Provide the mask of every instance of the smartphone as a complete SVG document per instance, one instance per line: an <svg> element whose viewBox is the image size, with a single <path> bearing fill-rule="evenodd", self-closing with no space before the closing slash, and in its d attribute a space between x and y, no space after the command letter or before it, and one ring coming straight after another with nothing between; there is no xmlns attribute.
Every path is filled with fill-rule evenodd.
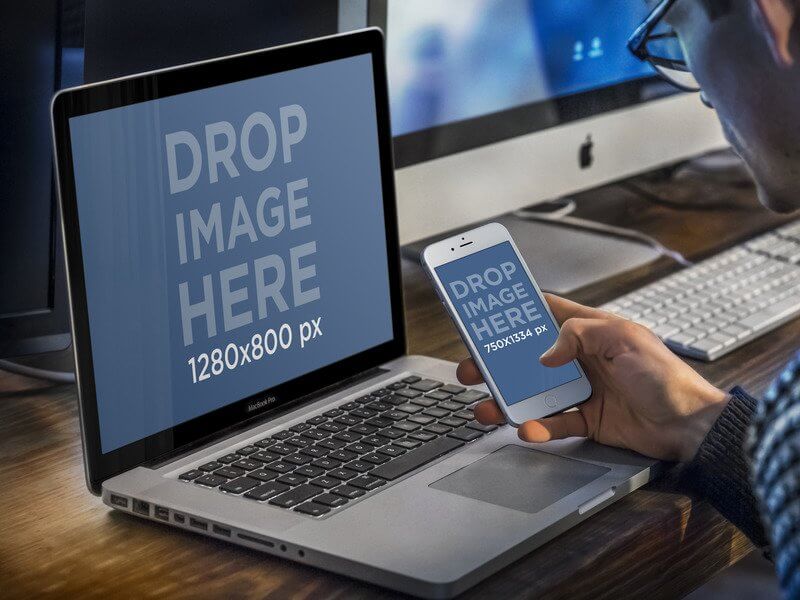
<svg viewBox="0 0 800 600"><path fill-rule="evenodd" d="M427 246L423 254L423 265L433 282L437 293L452 318L494 397L509 423L517 426L528 420L541 418L557 413L586 401L592 394L591 386L578 360L556 368L544 367L538 359L557 340L559 329L549 307L507 229L500 224L492 223Z"/></svg>

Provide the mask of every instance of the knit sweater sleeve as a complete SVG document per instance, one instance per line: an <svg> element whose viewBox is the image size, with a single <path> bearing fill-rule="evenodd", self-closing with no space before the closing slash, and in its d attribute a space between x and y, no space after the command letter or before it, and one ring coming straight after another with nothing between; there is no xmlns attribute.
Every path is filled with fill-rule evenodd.
<svg viewBox="0 0 800 600"><path fill-rule="evenodd" d="M780 585L787 599L800 599L800 354L798 354L769 389L763 402L759 403L753 422L749 450L752 465L753 485L761 510L763 520L771 546Z"/></svg>
<svg viewBox="0 0 800 600"><path fill-rule="evenodd" d="M694 458L684 469L684 482L693 491L707 500L726 518L739 528L755 545L764 548L768 543L759 515L757 504L751 485L749 460L745 449L749 430L759 403L738 386L731 391L729 402L707 435Z"/></svg>

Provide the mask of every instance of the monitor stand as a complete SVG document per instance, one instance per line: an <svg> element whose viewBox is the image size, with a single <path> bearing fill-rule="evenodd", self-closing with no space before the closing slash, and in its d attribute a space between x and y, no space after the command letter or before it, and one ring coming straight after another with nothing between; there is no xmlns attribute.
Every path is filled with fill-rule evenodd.
<svg viewBox="0 0 800 600"><path fill-rule="evenodd" d="M542 290L564 295L619 274L648 264L659 258L664 252L644 239L632 239L640 234L632 231L613 228L617 232L602 231L606 226L564 215L558 208L552 213L527 213L523 211L502 216L492 220L503 224L510 232ZM419 262L421 253L427 245L456 233L456 231L419 241L403 247L403 255Z"/></svg>

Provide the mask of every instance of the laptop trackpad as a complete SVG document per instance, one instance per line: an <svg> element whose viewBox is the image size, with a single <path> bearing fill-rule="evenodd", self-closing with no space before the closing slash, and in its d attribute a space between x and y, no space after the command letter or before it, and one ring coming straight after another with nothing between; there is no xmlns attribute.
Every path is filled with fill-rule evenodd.
<svg viewBox="0 0 800 600"><path fill-rule="evenodd" d="M487 456L433 483L429 487L531 514L538 512L607 473L611 469L559 456L512 444L499 449Z"/></svg>

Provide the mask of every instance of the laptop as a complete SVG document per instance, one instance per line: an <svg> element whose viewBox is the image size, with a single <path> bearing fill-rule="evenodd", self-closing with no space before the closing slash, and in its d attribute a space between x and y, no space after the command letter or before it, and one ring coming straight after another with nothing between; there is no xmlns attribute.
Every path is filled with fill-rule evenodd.
<svg viewBox="0 0 800 600"><path fill-rule="evenodd" d="M378 29L360 31L113 80L60 92L53 100L53 126L68 272L87 485L112 509L422 597L438 598L456 595L650 480L658 466L650 459L576 439L533 446L522 444L511 427L485 427L473 420L472 405L488 397L485 388L466 388L455 382L455 364L427 357L407 355L383 38Z"/></svg>

